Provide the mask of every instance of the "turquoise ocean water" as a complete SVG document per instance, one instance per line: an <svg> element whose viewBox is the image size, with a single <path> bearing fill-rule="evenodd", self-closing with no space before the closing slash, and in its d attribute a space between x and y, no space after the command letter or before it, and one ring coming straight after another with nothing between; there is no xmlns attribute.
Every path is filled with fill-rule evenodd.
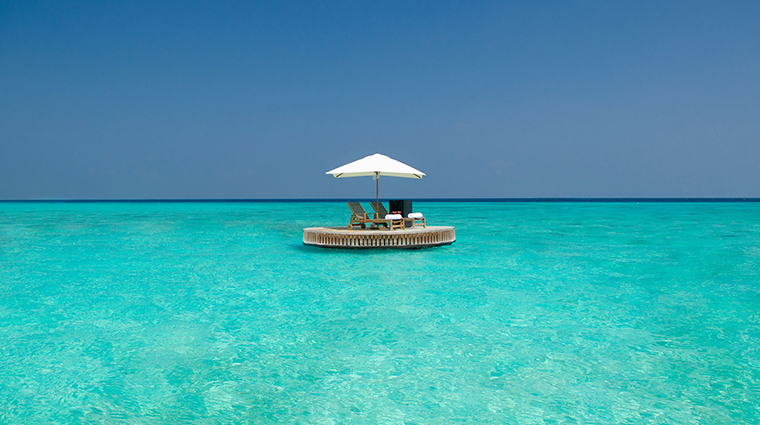
<svg viewBox="0 0 760 425"><path fill-rule="evenodd" d="M349 211L342 202L308 203L0 203L0 423L286 423L323 424L604 423L731 424L760 422L760 203L414 203L432 225L456 225L458 242L448 247L405 251L344 251L304 247L301 242L302 227L346 224Z"/></svg>

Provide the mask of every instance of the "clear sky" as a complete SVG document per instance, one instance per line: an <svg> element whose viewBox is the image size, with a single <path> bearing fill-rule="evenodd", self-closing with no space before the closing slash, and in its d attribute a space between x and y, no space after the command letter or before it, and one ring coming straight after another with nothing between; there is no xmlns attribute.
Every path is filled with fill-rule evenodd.
<svg viewBox="0 0 760 425"><path fill-rule="evenodd" d="M0 199L249 198L335 198L375 196L372 178L334 179L323 172L378 151L428 173L424 180L381 178L381 197L760 197L760 1L584 1L552 2L424 1L114 2L0 1Z"/></svg>

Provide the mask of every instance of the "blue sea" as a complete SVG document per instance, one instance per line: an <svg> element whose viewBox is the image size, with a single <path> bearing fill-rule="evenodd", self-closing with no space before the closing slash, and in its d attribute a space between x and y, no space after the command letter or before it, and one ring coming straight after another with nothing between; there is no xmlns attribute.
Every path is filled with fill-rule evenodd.
<svg viewBox="0 0 760 425"><path fill-rule="evenodd" d="M414 202L430 225L455 225L458 239L453 245L419 250L344 250L307 247L301 243L303 227L347 225L350 213L344 202L110 203L0 203L0 423L391 424L755 424L760 422L760 203L744 202Z"/></svg>

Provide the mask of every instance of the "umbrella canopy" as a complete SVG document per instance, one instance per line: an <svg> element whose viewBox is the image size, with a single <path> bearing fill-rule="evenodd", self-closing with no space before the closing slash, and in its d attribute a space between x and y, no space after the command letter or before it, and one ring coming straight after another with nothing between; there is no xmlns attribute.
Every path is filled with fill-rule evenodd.
<svg viewBox="0 0 760 425"><path fill-rule="evenodd" d="M421 179L426 174L399 161L393 159L381 154L377 153L347 164L327 172L337 178L368 176L372 176L376 183L376 201L379 206L379 176L386 176ZM378 218L377 211L374 218Z"/></svg>
<svg viewBox="0 0 760 425"><path fill-rule="evenodd" d="M376 178L380 176L388 176L420 179L426 174L401 162L384 155L377 153L347 164L327 172L337 178L367 176L372 176Z"/></svg>

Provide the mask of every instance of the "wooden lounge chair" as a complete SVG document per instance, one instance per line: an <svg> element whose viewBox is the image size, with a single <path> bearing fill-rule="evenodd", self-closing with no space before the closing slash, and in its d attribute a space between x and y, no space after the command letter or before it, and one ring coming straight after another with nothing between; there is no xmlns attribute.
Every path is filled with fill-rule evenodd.
<svg viewBox="0 0 760 425"><path fill-rule="evenodd" d="M390 224L389 230L399 229L405 229L405 223L402 215L398 214L395 214L391 215L387 215L385 216L388 220Z"/></svg>
<svg viewBox="0 0 760 425"><path fill-rule="evenodd" d="M414 217L408 217L403 219L404 225L400 227L391 223L390 229L399 228L405 229L407 224L411 223L412 228L416 227L416 222L421 222L423 227L426 228L426 221L423 215L418 217L416 213ZM382 203L379 204L379 211L377 205L373 202L369 202L379 217L384 217L388 215L388 211L387 211Z"/></svg>
<svg viewBox="0 0 760 425"><path fill-rule="evenodd" d="M383 217L383 218L387 217L389 213L385 208L381 201L379 204L379 209L377 203L369 202L377 214L378 217ZM390 226L389 228L390 230L399 229L405 229L405 222L406 220L402 218L400 219L389 219Z"/></svg>
<svg viewBox="0 0 760 425"><path fill-rule="evenodd" d="M408 217L407 220L411 220L412 222L412 228L416 227L416 222L421 220L423 228L426 228L426 221L424 216L420 213L415 213L413 214L408 214L412 217Z"/></svg>
<svg viewBox="0 0 760 425"><path fill-rule="evenodd" d="M350 230L355 225L359 225L363 230L368 222L371 225L382 225L388 227L389 220L381 219L376 219L370 218L369 214L365 211L359 202L347 202L348 205L352 213L349 225L346 227Z"/></svg>
<svg viewBox="0 0 760 425"><path fill-rule="evenodd" d="M370 202L370 204L377 214L377 217L381 218L380 217L384 218L387 214L389 214L387 210L385 208L382 202L379 202L379 210L378 207L378 203L372 202Z"/></svg>

